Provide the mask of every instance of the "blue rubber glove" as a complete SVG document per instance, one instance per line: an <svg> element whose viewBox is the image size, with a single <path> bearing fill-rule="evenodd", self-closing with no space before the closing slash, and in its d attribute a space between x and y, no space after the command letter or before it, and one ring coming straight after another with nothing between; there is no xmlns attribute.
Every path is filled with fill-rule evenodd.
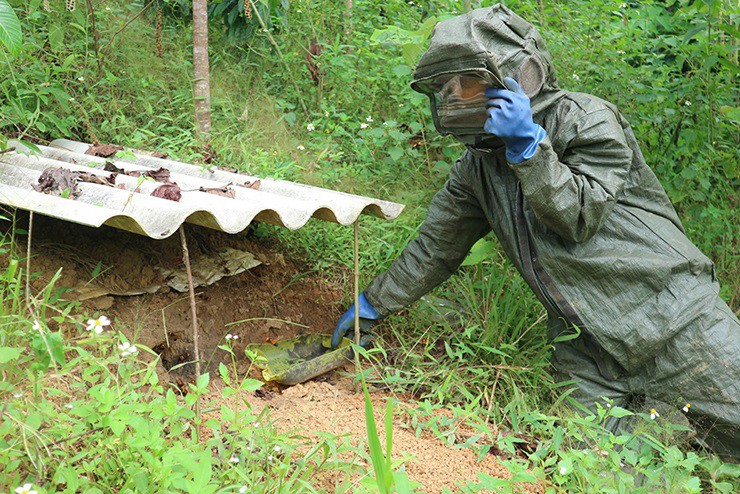
<svg viewBox="0 0 740 494"><path fill-rule="evenodd" d="M369 303L363 291L359 296L358 300L360 329L361 331L360 345L364 347L371 342L373 337L371 327L382 317L378 310ZM345 334L349 331L351 336L347 336L354 341L354 329L355 307L353 303L348 310L339 318L334 331L331 343L333 348L337 348Z"/></svg>
<svg viewBox="0 0 740 494"><path fill-rule="evenodd" d="M484 125L485 132L496 136L505 142L507 160L512 163L520 163L531 158L535 153L538 145L547 135L546 131L540 126L533 122L529 98L513 78L508 77L503 80L507 89L486 89L485 94L489 99L487 103L487 112L489 116Z"/></svg>

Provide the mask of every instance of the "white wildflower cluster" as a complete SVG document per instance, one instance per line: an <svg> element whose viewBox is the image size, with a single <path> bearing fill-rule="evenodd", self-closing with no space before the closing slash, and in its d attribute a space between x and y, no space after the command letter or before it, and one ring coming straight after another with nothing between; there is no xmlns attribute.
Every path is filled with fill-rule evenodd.
<svg viewBox="0 0 740 494"><path fill-rule="evenodd" d="M298 144L297 149L301 151L305 150L305 146L301 145L299 145Z"/></svg>
<svg viewBox="0 0 740 494"><path fill-rule="evenodd" d="M15 491L16 494L37 494L37 491L32 489L32 485L31 483L27 483L23 485L16 488Z"/></svg>
<svg viewBox="0 0 740 494"><path fill-rule="evenodd" d="M102 334L105 327L110 325L111 321L107 317L103 315L96 319L90 319L87 321L87 325L86 329L96 334Z"/></svg>
<svg viewBox="0 0 740 494"><path fill-rule="evenodd" d="M237 335L232 334L228 334L224 337L228 340L235 340L239 339L239 336Z"/></svg>
<svg viewBox="0 0 740 494"><path fill-rule="evenodd" d="M121 357L125 357L136 354L138 351L137 347L135 345L131 345L129 342L125 341L123 343L118 345L118 347L121 352Z"/></svg>

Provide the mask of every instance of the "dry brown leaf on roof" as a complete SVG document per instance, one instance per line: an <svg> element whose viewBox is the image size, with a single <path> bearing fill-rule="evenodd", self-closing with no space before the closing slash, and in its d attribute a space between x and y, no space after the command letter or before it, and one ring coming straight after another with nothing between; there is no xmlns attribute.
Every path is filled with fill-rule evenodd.
<svg viewBox="0 0 740 494"><path fill-rule="evenodd" d="M117 167L112 161L105 161L104 170L123 174L134 177L138 177L143 176L151 178L156 181L164 183L169 182L171 174L169 170L163 167L161 167L155 170L127 170Z"/></svg>
<svg viewBox="0 0 740 494"><path fill-rule="evenodd" d="M123 169L116 166L112 161L106 160L105 164L103 169L106 171L114 172L116 173L127 174L127 172Z"/></svg>
<svg viewBox="0 0 740 494"><path fill-rule="evenodd" d="M167 182L157 187L151 194L151 196L171 200L177 202L179 202L182 196L180 186L173 182Z"/></svg>
<svg viewBox="0 0 740 494"><path fill-rule="evenodd" d="M168 183L170 179L170 170L163 167L161 167L155 170L149 170L140 174L149 177L158 182Z"/></svg>
<svg viewBox="0 0 740 494"><path fill-rule="evenodd" d="M76 197L79 193L77 186L77 181L78 173L61 167L55 168L50 166L42 172L38 179L38 184L32 184L32 188L38 192L54 195L63 195L65 191L69 191L66 196L72 198Z"/></svg>
<svg viewBox="0 0 740 494"><path fill-rule="evenodd" d="M74 199L79 196L80 192L78 185L79 181L108 186L115 186L116 174L114 173L107 177L99 176L91 173L74 171L61 167L49 167L44 170L38 179L38 184L31 184L32 188L38 192L66 197Z"/></svg>
<svg viewBox="0 0 740 494"><path fill-rule="evenodd" d="M204 192L230 198L235 198L235 191L228 185L221 187L216 187L212 188L200 187L198 191Z"/></svg>
<svg viewBox="0 0 740 494"><path fill-rule="evenodd" d="M102 144L92 144L85 152L85 154L90 155L106 158L114 155L118 151L123 150L123 147L118 145Z"/></svg>
<svg viewBox="0 0 740 494"><path fill-rule="evenodd" d="M116 178L118 174L114 173L106 177L99 176L91 173L83 172L74 172L78 174L78 180L80 181L92 183L109 186L115 186Z"/></svg>
<svg viewBox="0 0 740 494"><path fill-rule="evenodd" d="M252 182L248 181L247 181L242 184L235 184L243 187L248 188L256 190L259 190L261 185L261 181L258 179Z"/></svg>

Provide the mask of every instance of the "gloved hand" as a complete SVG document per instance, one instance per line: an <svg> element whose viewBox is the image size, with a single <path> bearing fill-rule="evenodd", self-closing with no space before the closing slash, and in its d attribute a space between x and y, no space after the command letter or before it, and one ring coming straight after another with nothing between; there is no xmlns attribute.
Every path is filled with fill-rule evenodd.
<svg viewBox="0 0 740 494"><path fill-rule="evenodd" d="M369 303L363 291L358 297L359 317L360 328L361 332L360 345L364 347L371 342L373 337L371 327L382 317L378 310ZM333 348L336 348L349 330L350 334L346 337L354 341L354 329L355 307L353 303L348 310L339 318L333 334L331 343Z"/></svg>
<svg viewBox="0 0 740 494"><path fill-rule="evenodd" d="M542 127L533 122L529 98L513 78L507 77L503 80L507 89L498 89L492 88L486 89L485 94L489 99L487 103L487 112L489 116L484 125L485 131L498 137L505 142L507 160L512 163L520 163L534 156L538 143L546 137L547 133Z"/></svg>

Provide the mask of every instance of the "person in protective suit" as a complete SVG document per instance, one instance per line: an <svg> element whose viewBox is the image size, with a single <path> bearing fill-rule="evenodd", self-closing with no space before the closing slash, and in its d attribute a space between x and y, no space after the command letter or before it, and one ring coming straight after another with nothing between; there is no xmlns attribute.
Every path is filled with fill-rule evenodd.
<svg viewBox="0 0 740 494"><path fill-rule="evenodd" d="M546 45L535 28L503 5L473 11L439 23L413 75L412 88L429 96L436 129L467 144L465 152L452 168L449 179L432 200L420 232L388 270L375 278L359 297L359 315L366 342L372 323L413 303L454 273L474 243L493 230L505 253L548 311L548 337L577 328L579 337L554 344L552 360L557 380L576 380L573 397L591 410L603 397L628 408L643 396L681 407L690 403L689 419L704 430L705 444L720 454L736 458L740 455L740 365L740 322L719 296L713 263L692 244L662 186L644 159L632 130L615 106L594 96L559 89ZM337 322L333 345L354 328L354 304ZM606 425L615 431L619 427L616 420Z"/></svg>

